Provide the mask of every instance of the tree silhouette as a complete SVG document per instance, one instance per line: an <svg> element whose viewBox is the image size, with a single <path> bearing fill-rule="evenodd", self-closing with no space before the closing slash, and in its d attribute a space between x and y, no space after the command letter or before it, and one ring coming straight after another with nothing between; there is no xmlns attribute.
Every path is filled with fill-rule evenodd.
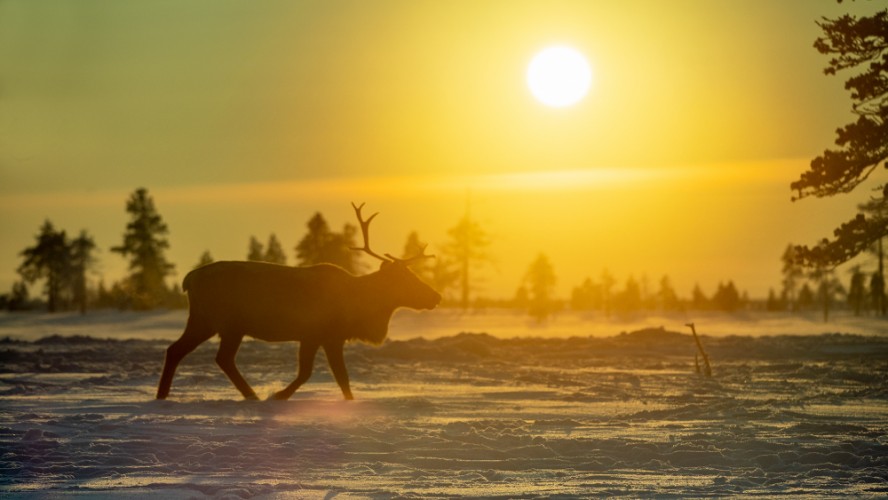
<svg viewBox="0 0 888 500"><path fill-rule="evenodd" d="M624 314L637 311L641 308L642 302L642 297L640 284L633 276L629 276L627 280L623 291L616 295L614 299L614 308Z"/></svg>
<svg viewBox="0 0 888 500"><path fill-rule="evenodd" d="M47 304L49 312L56 312L61 305L62 295L64 289L70 276L69 269L69 247L65 231L57 231L48 219L41 227L40 232L36 237L36 244L23 250L20 255L25 259L18 269L18 272L26 283L32 283L39 279L46 279L44 291L47 297Z"/></svg>
<svg viewBox="0 0 888 500"><path fill-rule="evenodd" d="M875 310L880 311L884 315L886 299L884 273L877 271L871 276L869 289L872 303Z"/></svg>
<svg viewBox="0 0 888 500"><path fill-rule="evenodd" d="M814 293L809 284L805 282L799 291L797 299L797 302L799 310L809 310L813 308L815 303L815 298Z"/></svg>
<svg viewBox="0 0 888 500"><path fill-rule="evenodd" d="M71 242L69 250L70 256L70 262L71 282L74 302L78 305L79 310L81 314L85 314L87 310L88 297L87 288L87 279L86 275L89 269L94 265L95 261L93 254L96 247L94 240L85 231L81 231L80 235Z"/></svg>
<svg viewBox="0 0 888 500"><path fill-rule="evenodd" d="M571 299L571 307L575 310L587 310L600 309L602 306L602 287L594 282L591 278L587 277L581 284L572 290Z"/></svg>
<svg viewBox="0 0 888 500"><path fill-rule="evenodd" d="M798 193L794 200L810 196L821 197L850 192L869 177L876 168L888 158L888 60L888 8L868 17L843 16L818 22L825 35L816 40L814 46L820 53L833 56L824 71L828 76L847 69L859 70L845 82L845 88L851 91L852 109L858 120L837 130L836 144L840 149L827 150L811 162L809 170L802 173L799 179L790 185ZM888 233L888 218L869 217L859 212L856 217L834 230L834 240L824 239L812 248L801 246L797 248L797 257L806 267L835 266L852 258ZM888 184L878 187L880 194L874 201L884 206L888 197Z"/></svg>
<svg viewBox="0 0 888 500"><path fill-rule="evenodd" d="M529 293L529 307L528 312L539 322L543 322L554 310L553 295L556 279L553 268L546 254L540 253L528 268L524 278L525 283Z"/></svg>
<svg viewBox="0 0 888 500"><path fill-rule="evenodd" d="M312 265L322 263L329 263L337 265L350 272L354 273L358 271L357 255L352 249L355 245L355 237L357 233L357 228L350 224L345 224L342 233L336 233L331 231L322 213L318 212L307 222L308 232L300 241L295 248L298 265Z"/></svg>
<svg viewBox="0 0 888 500"><path fill-rule="evenodd" d="M713 295L712 300L713 305L720 310L728 312L732 312L737 310L741 303L740 295L733 281L728 281L727 284L719 283L715 294Z"/></svg>
<svg viewBox="0 0 888 500"><path fill-rule="evenodd" d="M766 310L769 312L774 312L782 310L785 307L778 298L773 288L769 288L768 296L766 302Z"/></svg>
<svg viewBox="0 0 888 500"><path fill-rule="evenodd" d="M851 277L847 297L848 303L854 312L854 316L860 316L861 312L865 307L866 303L866 276L861 270L860 265L851 268Z"/></svg>
<svg viewBox="0 0 888 500"><path fill-rule="evenodd" d="M10 311L25 310L31 308L29 293L26 285L24 281L15 281L12 286L12 290L6 306Z"/></svg>
<svg viewBox="0 0 888 500"><path fill-rule="evenodd" d="M209 250L205 250L201 255L198 262L192 269L196 269L204 266L214 262L214 260Z"/></svg>
<svg viewBox="0 0 888 500"><path fill-rule="evenodd" d="M695 310L703 310L708 309L709 301L705 294L702 290L699 284L695 284L695 285L692 291L692 295L691 302Z"/></svg>
<svg viewBox="0 0 888 500"><path fill-rule="evenodd" d="M799 264L796 255L796 248L791 244L789 244L781 257L783 278L782 283L782 293L790 308L794 310L797 308L796 301L796 291L799 281L804 277L804 270Z"/></svg>
<svg viewBox="0 0 888 500"><path fill-rule="evenodd" d="M417 259L407 264L414 272L420 278L427 283L434 284L434 264L431 259ZM427 245L422 242L417 231L411 231L407 237L402 254L402 258L408 259L414 256L421 255L425 249Z"/></svg>
<svg viewBox="0 0 888 500"><path fill-rule="evenodd" d="M247 260L252 261L264 261L265 257L264 249L262 245L255 236L251 236L250 239Z"/></svg>
<svg viewBox="0 0 888 500"><path fill-rule="evenodd" d="M680 301L674 289L668 276L664 275L661 279L659 285L659 289L657 295L661 305L664 311L675 311L681 309Z"/></svg>
<svg viewBox="0 0 888 500"><path fill-rule="evenodd" d="M601 297L604 311L606 317L609 317L613 306L613 295L612 291L616 281L607 269L603 269L600 277L601 281Z"/></svg>
<svg viewBox="0 0 888 500"><path fill-rule="evenodd" d="M307 223L308 232L297 245L295 249L296 253L296 257L299 265L312 265L324 262L324 257L325 249L329 243L330 235L330 230L326 220L320 212L316 212Z"/></svg>
<svg viewBox="0 0 888 500"><path fill-rule="evenodd" d="M164 280L174 269L174 265L167 261L163 252L170 247L166 236L169 231L155 207L154 201L145 188L140 188L132 193L126 205L126 210L130 215L130 221L127 225L122 245L110 248L112 252L120 253L123 257L129 257L129 268L131 273L127 279L127 286L133 307L140 309L149 309L160 305L169 293Z"/></svg>
<svg viewBox="0 0 888 500"><path fill-rule="evenodd" d="M863 213L876 220L883 220L888 219L888 205L885 198L881 199L872 199L857 206ZM884 284L884 256L883 237L879 237L868 249L876 256L877 262L877 271L878 279ZM884 317L888 312L888 301L884 295L884 285L882 287L882 293L873 295L875 310Z"/></svg>
<svg viewBox="0 0 888 500"><path fill-rule="evenodd" d="M282 265L286 265L286 256L282 246L274 233L271 233L268 240L263 258L261 260L268 262Z"/></svg>
<svg viewBox="0 0 888 500"><path fill-rule="evenodd" d="M460 304L463 309L468 309L472 284L472 271L481 265L490 262L490 257L486 251L490 243L488 235L476 221L472 219L468 211L456 225L448 230L449 241L444 245L444 252L454 264L458 272L458 282L460 293Z"/></svg>
<svg viewBox="0 0 888 500"><path fill-rule="evenodd" d="M835 277L833 268L823 265L814 268L809 274L809 277L816 283L817 287L816 297L821 301L824 322L828 322L829 314L832 304L835 300L837 294L845 293L840 282Z"/></svg>
<svg viewBox="0 0 888 500"><path fill-rule="evenodd" d="M338 265L348 271L355 274L360 271L359 254L352 249L356 246L357 227L353 224L345 223L341 233L332 233L329 243L326 249L325 261Z"/></svg>

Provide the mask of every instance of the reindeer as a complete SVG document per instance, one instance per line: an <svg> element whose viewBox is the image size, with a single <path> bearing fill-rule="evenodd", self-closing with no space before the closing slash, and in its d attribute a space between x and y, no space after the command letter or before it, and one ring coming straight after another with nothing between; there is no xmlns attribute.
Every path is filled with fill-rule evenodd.
<svg viewBox="0 0 888 500"><path fill-rule="evenodd" d="M245 335L270 342L299 341L298 372L294 382L270 397L285 401L310 378L317 350L323 348L333 375L347 401L353 399L343 353L344 342L355 339L377 344L385 340L391 315L398 308L433 309L440 303L441 295L419 279L407 266L414 260L433 257L424 253L407 259L399 259L389 254L379 255L369 248L369 225L378 212L363 220L361 213L362 206L352 204L363 233L363 247L354 248L382 261L379 270L363 276L355 276L340 267L329 264L295 267L259 262L216 262L191 271L183 280L183 290L187 291L189 302L189 316L182 336L167 349L156 397L163 400L168 396L176 368L183 358L199 345L217 334L221 339L216 358L217 364L246 399L259 399L236 367L234 358Z"/></svg>

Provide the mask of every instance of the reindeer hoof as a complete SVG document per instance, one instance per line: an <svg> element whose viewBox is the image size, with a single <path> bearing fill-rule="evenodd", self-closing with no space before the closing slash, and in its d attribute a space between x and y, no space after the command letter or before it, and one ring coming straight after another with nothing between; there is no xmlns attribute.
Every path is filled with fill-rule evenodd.
<svg viewBox="0 0 888 500"><path fill-rule="evenodd" d="M288 398L291 396L284 391L278 391L280 392L273 393L269 398L269 400L279 400L281 401L290 399Z"/></svg>
<svg viewBox="0 0 888 500"><path fill-rule="evenodd" d="M243 398L246 400L257 401L259 400L258 396L254 394L249 394L251 395L247 395Z"/></svg>

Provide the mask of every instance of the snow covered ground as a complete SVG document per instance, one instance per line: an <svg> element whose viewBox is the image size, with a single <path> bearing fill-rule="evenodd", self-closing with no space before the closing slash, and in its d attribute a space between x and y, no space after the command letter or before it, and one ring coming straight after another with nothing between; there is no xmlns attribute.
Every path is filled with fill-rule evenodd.
<svg viewBox="0 0 888 500"><path fill-rule="evenodd" d="M389 341L380 347L350 344L346 354L356 401L344 401L321 358L313 377L290 401L244 401L214 363L215 342L204 344L181 364L169 401L152 400L165 348L182 330L184 311L153 313L100 312L89 315L0 314L0 367L0 496L87 497L117 495L175 498L313 498L631 496L837 495L888 496L888 322L848 318L824 325L818 319L760 315L641 318L620 321L565 313L542 327L509 312L463 315L450 311L396 316ZM295 376L295 344L244 343L237 359L241 370L261 396L277 391ZM693 319L714 364L712 380L694 374L694 343L683 323Z"/></svg>

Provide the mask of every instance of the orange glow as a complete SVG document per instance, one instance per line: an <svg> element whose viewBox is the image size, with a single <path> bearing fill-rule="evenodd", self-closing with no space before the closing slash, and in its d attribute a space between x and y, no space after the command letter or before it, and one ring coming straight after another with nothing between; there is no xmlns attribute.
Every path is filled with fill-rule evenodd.
<svg viewBox="0 0 888 500"><path fill-rule="evenodd" d="M562 293L607 266L618 278L647 272L652 279L667 272L684 295L697 279L710 291L718 280L748 276L750 292L761 296L779 282L779 257L787 243L813 242L844 221L865 196L791 204L788 186L830 142L835 128L848 120L848 100L841 81L822 77L823 58L811 48L819 17L875 10L874 2L762 2L739 9L725 2L697 2L690 8L650 0L635 5L567 0L562 2L473 2L219 3L176 12L139 2L119 2L95 18L79 3L4 2L0 19L0 74L5 75L0 123L0 293L10 290L23 249L45 218L72 234L86 228L103 250L120 242L126 196L139 185L149 189L170 227L171 257L181 274L207 249L217 259L243 259L248 237L276 232L290 256L309 216L320 210L335 227L350 221L349 201L366 201L390 221L380 228L379 241L396 252L411 229L436 247L470 204L473 216L491 232L498 269L485 276L485 295L510 296L528 263L540 251L551 257ZM587 58L594 73L593 89L571 107L551 108L537 102L527 88L528 63L543 47L573 46ZM105 251L99 272L112 282L124 273L122 259Z"/></svg>

